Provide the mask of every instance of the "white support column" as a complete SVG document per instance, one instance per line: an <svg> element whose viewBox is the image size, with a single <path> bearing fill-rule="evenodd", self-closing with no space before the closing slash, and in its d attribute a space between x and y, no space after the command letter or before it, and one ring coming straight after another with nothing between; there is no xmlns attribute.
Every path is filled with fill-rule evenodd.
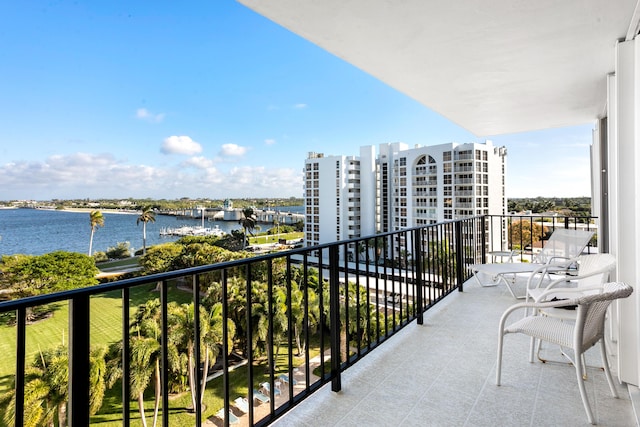
<svg viewBox="0 0 640 427"><path fill-rule="evenodd" d="M614 88L609 100L610 110L609 120L610 138L610 205L611 221L614 226L611 230L611 249L618 259L618 279L631 285L635 288L632 296L619 302L619 318L618 371L620 380L635 385L640 384L640 317L638 312L640 305L640 287L638 281L640 277L640 82L640 43L634 40L618 43L616 54L616 71Z"/></svg>
<svg viewBox="0 0 640 427"><path fill-rule="evenodd" d="M607 203L608 219L600 218L599 223L602 228L604 220L608 220L609 252L617 255L618 251L618 241L619 227L617 215L615 208L618 204L617 197L618 180L617 169L617 113L616 80L615 73L610 73L607 78L607 163L599 166L607 169L608 188L601 190L606 190L608 193ZM610 352L615 355L616 360L619 353L618 342L619 344L619 319L618 304L612 304L610 310L611 316L609 320L610 338L612 341L608 347ZM610 280L617 280L617 270L614 275L610 276ZM619 365L616 370L619 373Z"/></svg>

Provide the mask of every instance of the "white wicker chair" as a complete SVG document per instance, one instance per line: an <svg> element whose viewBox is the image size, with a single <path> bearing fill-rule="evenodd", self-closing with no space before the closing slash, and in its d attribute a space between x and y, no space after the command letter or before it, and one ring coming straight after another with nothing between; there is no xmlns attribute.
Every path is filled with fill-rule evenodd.
<svg viewBox="0 0 640 427"><path fill-rule="evenodd" d="M530 297L535 302L549 301L553 298L574 298L580 296L575 293L598 293L602 290L602 285L608 281L610 275L614 270L616 266L616 257L610 254L602 253L604 254L585 255L579 256L576 263L578 266L577 276L568 276L555 280L543 287L537 279L535 274L530 277L527 284L527 291L526 296L528 302ZM575 320L576 316L575 311L556 308L544 310L544 314L554 317L563 318L569 320Z"/></svg>
<svg viewBox="0 0 640 427"><path fill-rule="evenodd" d="M583 378L584 368L581 355L600 340L601 355L603 360L605 374L613 396L618 398L609 368L604 341L604 326L606 310L613 300L628 297L634 289L620 281L603 284L601 294L585 295L568 300L549 302L526 302L513 305L504 312L500 320L497 361L496 384L500 386L503 346L504 336L509 333L522 333L529 336L565 347L573 349L574 353L573 363L575 367L579 390L588 419L591 424L595 423L587 396ZM533 308L536 313L540 309L556 307L569 304L577 304L577 317L574 324L551 317L535 315L527 316L507 326L506 322L510 314L519 309L525 309Z"/></svg>
<svg viewBox="0 0 640 427"><path fill-rule="evenodd" d="M578 258L576 264L578 265L577 276L570 276L555 280L544 287L539 286L540 281L536 280L535 275L531 276L527 284L527 301L531 298L536 302L551 301L555 299L567 299L576 298L582 295L601 293L603 284L609 280L610 273L614 271L616 264L616 257L610 254L583 255ZM540 315L548 316L575 322L577 311L561 307L552 307L538 310ZM540 361L547 362L540 355L541 342L538 342L537 351L535 349L535 338L532 338L530 356L530 361L533 362L534 352ZM562 354L571 359L562 349ZM537 287L531 283L538 283Z"/></svg>

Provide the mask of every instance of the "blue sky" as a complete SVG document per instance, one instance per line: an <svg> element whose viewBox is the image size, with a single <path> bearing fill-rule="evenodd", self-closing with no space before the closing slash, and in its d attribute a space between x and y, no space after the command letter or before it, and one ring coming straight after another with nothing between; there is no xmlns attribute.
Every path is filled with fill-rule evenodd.
<svg viewBox="0 0 640 427"><path fill-rule="evenodd" d="M402 94L233 1L215 0L188 4L170 1L143 2L7 1L0 3L0 132L0 200L70 198L289 197L302 195L302 170L308 151L357 156L360 146L399 141L412 145L483 141ZM491 137L494 143L508 148L507 197L590 196L589 153L592 124L569 128Z"/></svg>

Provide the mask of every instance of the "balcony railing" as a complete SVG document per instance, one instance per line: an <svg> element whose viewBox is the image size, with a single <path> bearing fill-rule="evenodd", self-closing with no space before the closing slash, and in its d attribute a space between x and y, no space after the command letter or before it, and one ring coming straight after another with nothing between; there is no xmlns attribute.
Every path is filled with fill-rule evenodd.
<svg viewBox="0 0 640 427"><path fill-rule="evenodd" d="M129 409L140 382L132 380L142 372L137 347L140 339L150 339L158 349L147 361L148 365L157 364L157 384L152 380L159 397L159 414L162 426L179 425L174 417L188 410L192 412L190 424L200 425L204 419L233 410L239 415L233 399L244 397L248 402L245 415L247 425L268 425L328 382L334 392L341 390L341 374L413 320L422 323L423 313L451 292L460 289L469 276L468 265L481 259L483 255L485 222L482 216L328 244L122 280L96 286L0 303L0 313L15 312L15 364L14 399L1 412L12 409L17 427L23 425L30 401L25 401L25 390L30 391L29 363L39 357L38 342L28 339L27 312L45 304L68 304L69 331L67 335L68 367L68 406L64 412L72 425L89 425L92 420L90 410L94 395L91 344L100 344L117 350L110 363L121 369L119 406L123 413L100 412L101 421L110 416L127 426L139 413ZM96 333L96 323L108 321L105 304L117 307L117 336L106 338ZM174 392L193 393L192 404L179 404L168 397ZM203 388L216 397L202 405ZM231 417L220 415L228 426Z"/></svg>
<svg viewBox="0 0 640 427"><path fill-rule="evenodd" d="M69 331L62 340L67 342L69 376L67 416L72 425L88 425L92 420L90 410L92 398L92 343L116 348L115 364L121 369L120 415L109 411L99 414L100 419L110 416L126 426L140 414L131 410L133 373L140 374L135 348L141 336L147 338L140 325L141 313L155 307L155 315L145 319L157 326L157 354L161 425L178 425L176 414L192 411L191 424L199 425L206 418L235 409L234 398L245 397L249 403L246 414L246 425L268 425L328 382L334 391L341 390L341 374L413 320L422 323L422 314L469 279L468 265L486 259L486 251L519 250L520 261L529 260L539 243L540 247L555 228L596 228L596 219L509 215L472 218L250 258L123 280L93 287L0 303L0 313L15 312L15 382L3 387L15 390L13 402L0 404L0 413L12 410L17 427L24 424L31 402L24 399L30 389L29 364L44 351L28 331L27 313L44 304L68 304ZM96 323L107 320L103 300L119 308L117 337L98 337ZM168 397L177 390L189 394L185 383L190 382L195 396L201 396L203 387L217 398L206 400L206 405L178 404ZM191 339L192 346L179 347L175 337L178 332ZM189 361L187 371L176 368L176 358ZM186 325L177 323L179 316L192 319Z"/></svg>
<svg viewBox="0 0 640 427"><path fill-rule="evenodd" d="M486 215L487 251L506 251L513 250L518 256L520 262L525 261L530 262L535 253L543 248L546 241L554 230L560 228L581 229L597 231L597 224L598 218L590 216L581 217L548 216L536 215ZM587 253L591 253L598 244L598 236L594 235L593 239L586 248Z"/></svg>

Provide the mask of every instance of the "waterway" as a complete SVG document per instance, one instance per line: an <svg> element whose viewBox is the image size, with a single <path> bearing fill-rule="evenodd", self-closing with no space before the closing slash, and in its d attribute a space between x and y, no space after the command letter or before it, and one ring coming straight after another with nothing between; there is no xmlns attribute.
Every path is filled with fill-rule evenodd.
<svg viewBox="0 0 640 427"><path fill-rule="evenodd" d="M87 253L91 230L88 212L80 212L30 209L0 209L0 255L21 254L39 255L59 250ZM129 242L132 249L136 250L142 248L142 224L136 224L138 214L113 213L103 212L105 226L97 228L93 241L93 251L105 251L110 247L114 247L120 242ZM178 236L160 236L160 229L169 227L173 228L183 226L201 226L201 220L177 219L173 216L156 215L156 221L147 223L147 247L157 244L178 240ZM241 228L237 221L217 221L205 223L205 227L219 226L221 230L228 233L232 230Z"/></svg>

